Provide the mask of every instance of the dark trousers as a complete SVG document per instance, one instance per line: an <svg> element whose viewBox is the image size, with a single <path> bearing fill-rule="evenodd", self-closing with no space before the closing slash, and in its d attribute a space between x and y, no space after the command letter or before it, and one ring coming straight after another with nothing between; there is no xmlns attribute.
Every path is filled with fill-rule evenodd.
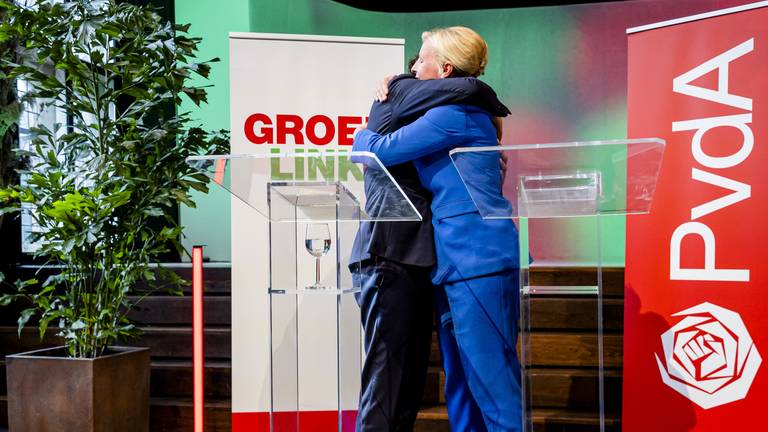
<svg viewBox="0 0 768 432"><path fill-rule="evenodd" d="M366 356L361 377L361 389L356 430L362 432L412 431L419 408L425 382L431 342L433 309L433 286L430 280L430 269L400 264L379 258L364 261L359 275L362 289L357 298L361 311L361 318L365 333L364 339Z"/></svg>

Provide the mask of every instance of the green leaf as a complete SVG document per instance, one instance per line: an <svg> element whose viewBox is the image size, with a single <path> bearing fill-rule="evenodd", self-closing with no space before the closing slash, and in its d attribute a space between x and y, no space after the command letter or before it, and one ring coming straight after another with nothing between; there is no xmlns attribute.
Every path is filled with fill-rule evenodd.
<svg viewBox="0 0 768 432"><path fill-rule="evenodd" d="M13 206L7 205L1 208L0 209L0 216L7 214L10 214L18 212L22 209L21 208L20 206Z"/></svg>
<svg viewBox="0 0 768 432"><path fill-rule="evenodd" d="M50 321L56 318L55 314L51 314L50 316L44 316L40 319L38 327L39 333L39 338L42 340L44 337L48 327Z"/></svg>
<svg viewBox="0 0 768 432"><path fill-rule="evenodd" d="M159 208L155 207L151 207L149 208L144 210L144 213L150 216L156 217L163 216L164 212Z"/></svg>
<svg viewBox="0 0 768 432"><path fill-rule="evenodd" d="M36 308L29 308L23 310L20 315L18 319L18 325L17 334L20 339L22 330L32 315L36 312Z"/></svg>
<svg viewBox="0 0 768 432"><path fill-rule="evenodd" d="M26 287L37 284L38 280L34 278L30 278L32 279L26 279L24 280L20 279L15 281L14 284L17 290L17 291L22 292L26 289Z"/></svg>
<svg viewBox="0 0 768 432"><path fill-rule="evenodd" d="M43 284L44 287L47 287L42 291L46 291L48 288L52 289L56 288L54 287L65 280L65 275L61 274L55 274L48 277Z"/></svg>
<svg viewBox="0 0 768 432"><path fill-rule="evenodd" d="M0 295L0 306L7 306L16 299L16 296L11 294L2 294L4 295Z"/></svg>
<svg viewBox="0 0 768 432"><path fill-rule="evenodd" d="M53 291L54 291L55 287L53 285L49 285L47 286L46 286L36 295L41 296L47 294Z"/></svg>

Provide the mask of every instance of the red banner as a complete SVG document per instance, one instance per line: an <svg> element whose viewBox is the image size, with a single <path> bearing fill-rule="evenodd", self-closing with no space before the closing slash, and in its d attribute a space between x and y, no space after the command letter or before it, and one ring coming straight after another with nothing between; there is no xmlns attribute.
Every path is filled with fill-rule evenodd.
<svg viewBox="0 0 768 432"><path fill-rule="evenodd" d="M768 208L768 7L759 7L641 31L629 35L628 98L628 134L630 138L660 137L668 141L651 214L627 218L623 415L623 431L716 431L761 429L762 412L768 399L768 379L761 355L768 352L768 245L768 234L762 225ZM633 165L628 166L628 176L633 175Z"/></svg>

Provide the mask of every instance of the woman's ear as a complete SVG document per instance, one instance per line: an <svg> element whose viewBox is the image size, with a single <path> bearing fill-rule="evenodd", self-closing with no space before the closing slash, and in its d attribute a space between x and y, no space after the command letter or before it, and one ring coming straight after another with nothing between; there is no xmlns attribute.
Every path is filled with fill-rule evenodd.
<svg viewBox="0 0 768 432"><path fill-rule="evenodd" d="M453 73L454 69L451 63L446 63L442 65L442 69L440 73L440 78L445 78L450 77Z"/></svg>

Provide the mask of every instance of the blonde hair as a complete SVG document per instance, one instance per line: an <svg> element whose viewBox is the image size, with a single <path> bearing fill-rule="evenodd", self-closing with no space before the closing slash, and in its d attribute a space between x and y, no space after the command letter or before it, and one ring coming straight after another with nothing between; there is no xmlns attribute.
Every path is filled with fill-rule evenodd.
<svg viewBox="0 0 768 432"><path fill-rule="evenodd" d="M444 27L422 32L422 42L429 40L434 50L437 60L441 66L449 63L453 66L456 73L460 75L464 74L476 77L483 74L488 60L488 46L482 37L472 29L461 26Z"/></svg>

